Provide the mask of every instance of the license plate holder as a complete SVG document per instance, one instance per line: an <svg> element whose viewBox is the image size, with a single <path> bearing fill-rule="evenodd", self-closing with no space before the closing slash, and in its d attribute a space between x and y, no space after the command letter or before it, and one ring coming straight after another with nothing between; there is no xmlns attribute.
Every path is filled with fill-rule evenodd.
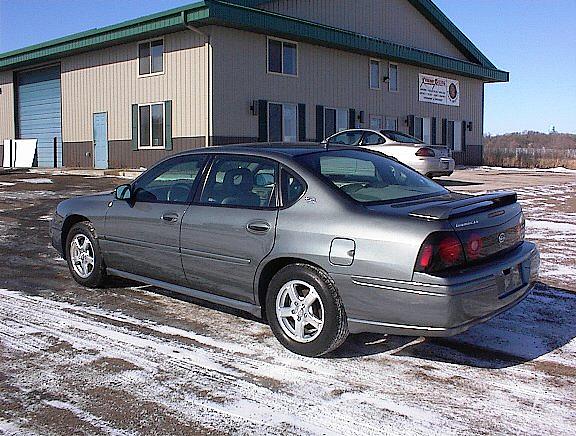
<svg viewBox="0 0 576 436"><path fill-rule="evenodd" d="M498 297L501 299L505 298L512 294L522 287L524 283L521 270L521 265L516 265L513 267L503 271L504 287L504 292Z"/></svg>

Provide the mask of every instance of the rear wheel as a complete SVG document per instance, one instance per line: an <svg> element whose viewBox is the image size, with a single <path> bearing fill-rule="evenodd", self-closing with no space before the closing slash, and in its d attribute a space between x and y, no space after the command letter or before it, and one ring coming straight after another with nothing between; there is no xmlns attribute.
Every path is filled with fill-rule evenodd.
<svg viewBox="0 0 576 436"><path fill-rule="evenodd" d="M93 225L89 222L81 222L74 225L70 230L67 237L66 246L66 255L69 268L73 277L79 284L89 287L101 287L105 282L107 277L101 253L95 235L95 231Z"/></svg>
<svg viewBox="0 0 576 436"><path fill-rule="evenodd" d="M311 357L317 357L329 352L341 345L349 334L344 307L333 280L322 269L306 264L293 264L283 268L274 276L270 283L266 300L266 310L271 328L279 342L292 352Z"/></svg>

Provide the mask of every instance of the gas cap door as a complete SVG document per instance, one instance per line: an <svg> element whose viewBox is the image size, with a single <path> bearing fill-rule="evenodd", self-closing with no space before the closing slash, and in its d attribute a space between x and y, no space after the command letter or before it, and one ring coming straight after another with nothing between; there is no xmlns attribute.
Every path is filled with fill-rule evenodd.
<svg viewBox="0 0 576 436"><path fill-rule="evenodd" d="M355 250L355 241L350 239L340 238L336 238L332 240L329 257L330 262L335 265L344 266L351 266L354 260Z"/></svg>

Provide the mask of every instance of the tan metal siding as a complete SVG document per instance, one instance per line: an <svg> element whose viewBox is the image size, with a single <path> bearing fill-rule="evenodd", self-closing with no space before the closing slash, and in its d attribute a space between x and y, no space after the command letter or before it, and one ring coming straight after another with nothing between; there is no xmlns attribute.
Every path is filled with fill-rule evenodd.
<svg viewBox="0 0 576 436"><path fill-rule="evenodd" d="M249 108L251 101L259 99L290 103L303 103L307 105L306 117L307 135L309 139L315 138L315 105L322 105L331 107L352 108L365 111L367 128L369 114L399 117L399 127L403 130L408 130L403 121L408 115L438 118L437 132L439 141L441 137L441 118L473 121L473 132L467 132L467 143L480 145L482 140L483 96L483 81L399 63L399 92L395 93L384 90L371 90L369 86L369 57L308 44L300 43L298 51L299 61L298 78L267 74L266 57L267 41L266 36L233 29L218 27L212 33L214 76L213 103L214 107L214 136L255 137L258 131L258 117L251 115ZM460 108L418 102L419 73L427 73L459 80L461 93Z"/></svg>
<svg viewBox="0 0 576 436"><path fill-rule="evenodd" d="M14 103L14 98L13 75L12 71L7 71L3 72L0 72L0 87L2 91L0 95L0 146L2 146L4 139L8 139L15 138Z"/></svg>
<svg viewBox="0 0 576 436"><path fill-rule="evenodd" d="M80 142L92 140L92 114L99 112L108 112L109 128L109 140L129 140L131 136L131 104L157 102L173 100L173 137L195 137L207 135L208 67L207 47L203 38L199 35L190 31L184 31L164 36L164 74L145 77L138 77L137 42L130 43L85 53L62 59L62 108L63 138L65 142Z"/></svg>
<svg viewBox="0 0 576 436"><path fill-rule="evenodd" d="M328 25L375 37L459 59L466 61L466 57L419 12L407 0L277 0L260 6L263 9Z"/></svg>

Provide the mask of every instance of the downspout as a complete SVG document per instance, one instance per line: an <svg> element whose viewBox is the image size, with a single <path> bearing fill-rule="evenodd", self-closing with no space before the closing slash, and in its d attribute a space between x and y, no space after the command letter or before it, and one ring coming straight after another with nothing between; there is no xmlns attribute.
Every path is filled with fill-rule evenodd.
<svg viewBox="0 0 576 436"><path fill-rule="evenodd" d="M211 46L210 35L189 24L187 21L185 11L181 11L182 22L187 29L203 37L206 41L207 53L207 67L206 65L207 73L207 90L206 94L207 98L207 115L206 124L205 145L207 148L210 144L210 139L212 132L212 94L211 85L212 81L211 76L212 51Z"/></svg>

